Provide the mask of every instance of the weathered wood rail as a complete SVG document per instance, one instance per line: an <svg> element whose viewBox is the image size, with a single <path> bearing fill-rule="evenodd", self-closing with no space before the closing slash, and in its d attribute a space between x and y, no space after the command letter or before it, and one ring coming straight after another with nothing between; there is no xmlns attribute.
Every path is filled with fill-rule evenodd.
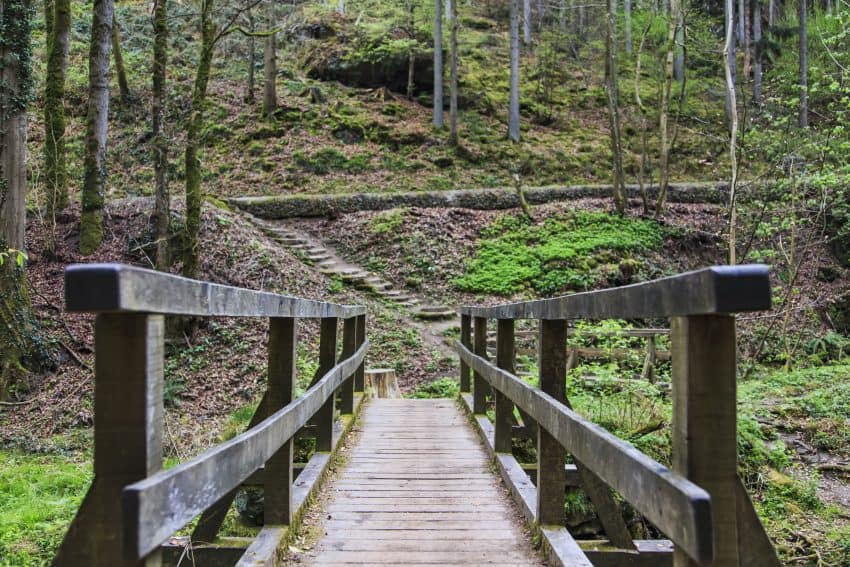
<svg viewBox="0 0 850 567"><path fill-rule="evenodd" d="M771 295L766 266L715 267L635 285L550 299L483 307L461 307L461 340L456 344L461 360L460 378L462 397L499 465L500 471L527 518L539 526L552 561L564 565L778 565L778 560L737 473L736 412L736 341L734 313L770 309ZM573 411L566 396L567 323L570 319L670 319L673 385L672 471ZM581 546L565 528L564 494L566 484L580 484L593 503L608 540ZM515 376L515 320L539 319L537 343L540 389L534 388ZM526 427L537 431L536 487L512 454L516 406ZM617 493L671 540L633 541L611 490ZM487 321L496 320L497 332L495 364L487 359ZM484 413L492 406L496 415L492 424ZM572 465L565 466L566 453L572 456Z"/></svg>
<svg viewBox="0 0 850 567"><path fill-rule="evenodd" d="M230 287L122 265L96 264L71 266L65 271L67 311L96 313L94 479L54 561L54 565L80 566L157 565L173 562L185 549L166 545L172 535L199 517L190 540L194 559L199 565L254 565L275 564L277 548L289 525L293 523L322 475L339 440L343 424L348 423L362 400L364 360L369 344L365 337L366 309L362 306L346 306ZM247 431L168 470L162 470L164 315L193 316L261 317L269 319L267 390ZM214 540L237 490L243 483L264 484L265 527L247 548L203 546ZM320 319L319 369L310 387L301 397L295 397L298 318ZM293 469L293 441L298 432L316 437L316 452L296 478ZM337 357L338 321L343 320L342 353ZM336 422L338 396L341 421Z"/></svg>

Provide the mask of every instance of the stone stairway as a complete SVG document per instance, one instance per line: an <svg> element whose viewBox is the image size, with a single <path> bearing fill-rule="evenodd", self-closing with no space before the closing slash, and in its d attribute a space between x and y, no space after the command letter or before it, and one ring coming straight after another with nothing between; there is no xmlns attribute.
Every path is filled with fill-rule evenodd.
<svg viewBox="0 0 850 567"><path fill-rule="evenodd" d="M456 317L456 313L452 308L440 305L423 305L422 300L402 290L394 288L392 283L344 260L322 242L302 232L250 216L251 221L275 242L290 249L304 262L316 266L321 273L339 278L344 283L364 290L402 307L410 309L415 317L425 320L443 320Z"/></svg>

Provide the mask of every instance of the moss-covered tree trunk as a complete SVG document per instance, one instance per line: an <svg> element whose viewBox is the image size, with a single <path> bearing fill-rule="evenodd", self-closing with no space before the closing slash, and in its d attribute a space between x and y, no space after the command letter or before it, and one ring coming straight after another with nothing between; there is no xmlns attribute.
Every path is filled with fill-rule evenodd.
<svg viewBox="0 0 850 567"><path fill-rule="evenodd" d="M276 81L277 77L276 54L276 34L273 32L266 37L264 48L264 93L262 115L271 120L277 107L277 98ZM269 3L268 24L270 31L275 27L275 16L274 3Z"/></svg>
<svg viewBox="0 0 850 567"><path fill-rule="evenodd" d="M433 123L435 127L440 129L444 127L443 104L443 76L442 43L442 0L435 0L435 14L433 38L434 44L434 75L433 98Z"/></svg>
<svg viewBox="0 0 850 567"><path fill-rule="evenodd" d="M56 0L49 3L52 8L51 30L48 34L48 55L44 95L44 115L45 131L44 154L44 171L47 221L53 226L56 213L68 205L67 171L66 167L64 98L70 39L71 13L70 0ZM47 245L52 249L52 237Z"/></svg>
<svg viewBox="0 0 850 567"><path fill-rule="evenodd" d="M520 139L520 107L519 84L519 57L520 53L519 40L519 25L520 13L519 0L510 0L510 82L509 103L508 126L508 138L517 143Z"/></svg>
<svg viewBox="0 0 850 567"><path fill-rule="evenodd" d="M124 64L121 46L120 26L115 11L113 10L111 33L111 39L113 56L118 83L120 96L122 101L126 101L130 95L129 83L127 77L126 69Z"/></svg>
<svg viewBox="0 0 850 567"><path fill-rule="evenodd" d="M156 249L156 267L160 270L166 270L169 262L170 204L170 195L167 176L168 154L168 143L164 131L165 86L166 77L168 28L167 24L168 0L156 0L153 23L154 41L152 95L152 117L153 153L155 176L155 197Z"/></svg>
<svg viewBox="0 0 850 567"><path fill-rule="evenodd" d="M106 170L106 142L108 126L109 91L109 62L113 9L113 0L94 0L89 59L89 92L84 167L84 177L82 189L82 208L80 232L80 252L85 255L93 253L101 244L103 237L103 211L105 196Z"/></svg>
<svg viewBox="0 0 850 567"><path fill-rule="evenodd" d="M214 25L212 20L213 0L202 0L201 15L201 29L202 35L201 52L194 84L190 117L187 133L185 156L186 186L186 204L185 247L183 258L182 274L187 277L197 277L199 265L199 239L201 220L202 194L201 187L201 167L198 157L199 139L204 117L203 111L211 70L212 61L216 38Z"/></svg>
<svg viewBox="0 0 850 567"><path fill-rule="evenodd" d="M458 29L457 0L449 0L450 47L450 143L454 146L458 146L458 40Z"/></svg>
<svg viewBox="0 0 850 567"><path fill-rule="evenodd" d="M8 398L16 389L25 369L40 366L47 358L38 335L38 328L32 316L26 285L24 257L26 212L26 144L27 124L26 111L31 85L30 37L31 15L30 6L26 0L0 0L0 76L0 152L0 274L0 399Z"/></svg>

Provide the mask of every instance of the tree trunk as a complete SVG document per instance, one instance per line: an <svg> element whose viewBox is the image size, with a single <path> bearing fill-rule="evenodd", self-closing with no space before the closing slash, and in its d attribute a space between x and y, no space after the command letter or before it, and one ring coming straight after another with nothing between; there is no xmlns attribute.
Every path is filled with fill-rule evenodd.
<svg viewBox="0 0 850 567"><path fill-rule="evenodd" d="M731 116L730 131L730 159L731 173L729 197L729 265L736 265L736 232L737 228L736 209L737 161L737 143L738 121L737 112L733 112ZM724 67L727 97L733 109L737 107L734 72L730 62L730 53L734 58L734 41L732 13L734 9L732 0L726 0L726 38L724 48Z"/></svg>
<svg viewBox="0 0 850 567"><path fill-rule="evenodd" d="M341 15L345 15L345 0L338 0L337 5L337 13Z"/></svg>
<svg viewBox="0 0 850 567"><path fill-rule="evenodd" d="M745 0L737 0L737 40L739 44L743 45L744 41L745 33Z"/></svg>
<svg viewBox="0 0 850 567"><path fill-rule="evenodd" d="M750 76L751 68L751 60L750 56L751 50L751 19L748 0L744 0L741 4L743 15L744 13L744 34L741 44L743 55L743 61L742 78L744 83L746 83Z"/></svg>
<svg viewBox="0 0 850 567"><path fill-rule="evenodd" d="M70 0L56 0L56 3L50 2L54 12L51 18L52 33L48 36L48 58L45 82L44 103L45 141L44 145L46 212L51 228L51 235L47 247L52 251L54 242L53 230L56 212L64 209L68 202L67 173L66 167L64 98L70 40L70 29L71 21Z"/></svg>
<svg viewBox="0 0 850 567"><path fill-rule="evenodd" d="M617 76L617 52L616 19L617 0L609 0L606 22L607 31L606 36L606 76L607 82L606 86L609 115L610 135L612 154L612 162L613 181L612 186L615 209L620 214L625 214L625 199L624 174L622 162L623 156L621 140Z"/></svg>
<svg viewBox="0 0 850 567"><path fill-rule="evenodd" d="M454 146L458 145L458 103L457 98L458 92L458 29L457 6L457 0L449 0L450 9L449 13L450 29L450 138L450 144Z"/></svg>
<svg viewBox="0 0 850 567"><path fill-rule="evenodd" d="M370 397L375 398L383 398L398 399L402 397L398 384L396 371L393 369L369 369L365 371L364 381L365 387L370 393Z"/></svg>
<svg viewBox="0 0 850 567"><path fill-rule="evenodd" d="M30 35L31 15L29 3L25 0L0 0L0 28L5 33L0 46L0 82L4 86L0 91L0 256L3 260L0 270L0 400L7 399L18 390L26 369L36 369L47 361L49 357L40 338L36 321L32 316L26 283L24 263L26 211L26 138L27 134L26 95L31 83Z"/></svg>
<svg viewBox="0 0 850 567"><path fill-rule="evenodd" d="M276 33L270 33L266 38L264 49L264 93L262 115L271 120L277 107L277 99L276 80L277 76L276 57ZM275 27L274 3L269 4L268 24L270 31Z"/></svg>
<svg viewBox="0 0 850 567"><path fill-rule="evenodd" d="M526 45L530 45L532 38L532 24L531 20L532 16L531 4L531 0L523 0L523 43Z"/></svg>
<svg viewBox="0 0 850 567"><path fill-rule="evenodd" d="M656 204L656 217L662 217L664 210L669 180L669 114L673 75L675 44L679 7L680 0L671 0L670 11L668 22L667 46L664 73L664 83L662 87L662 97L659 118L660 143L659 162L660 170L659 191ZM726 0L730 3L734 0Z"/></svg>
<svg viewBox="0 0 850 567"><path fill-rule="evenodd" d="M407 87L406 92L408 101L413 99L415 84L414 80L415 76L415 60L416 54L415 49L411 46L408 53L408 68ZM411 42L415 41L415 5L412 1L408 1L407 5L408 15L408 35Z"/></svg>
<svg viewBox="0 0 850 567"><path fill-rule="evenodd" d="M81 194L82 204L80 231L80 251L84 256L93 253L101 244L103 237L103 211L106 185L106 143L108 127L109 93L109 63L111 32L113 17L113 0L94 0L89 61L89 92L84 165L84 177Z"/></svg>
<svg viewBox="0 0 850 567"><path fill-rule="evenodd" d="M255 76L256 54L256 39L254 35L249 36L249 51L248 82L244 100L246 104L253 105L255 101ZM249 31L253 33L256 31L255 23L252 11L250 10L246 12L249 25Z"/></svg>
<svg viewBox="0 0 850 567"><path fill-rule="evenodd" d="M645 182L649 159L648 156L648 136L649 122L646 111L640 93L641 61L641 56L649 31L651 24L648 24L642 34L635 60L634 91L636 104L640 113L641 135L641 158L638 176L639 189L643 206L643 214L649 215L649 202Z"/></svg>
<svg viewBox="0 0 850 567"><path fill-rule="evenodd" d="M725 1L724 6L724 17L725 25L732 29L731 44L728 50L724 49L724 53L731 73L732 84L732 92L734 95L736 75L735 34L735 1ZM734 103L735 97L730 96L730 92L727 88L725 99L725 107L728 130L731 134L733 118L737 121L737 109ZM726 38L730 37L727 32Z"/></svg>
<svg viewBox="0 0 850 567"><path fill-rule="evenodd" d="M508 126L509 124L508 136L513 141L517 143L520 139L519 89L519 12L520 8L519 3L522 0L510 0L510 89Z"/></svg>
<svg viewBox="0 0 850 567"><path fill-rule="evenodd" d="M443 106L443 71L442 48L442 0L435 0L434 42L434 76L433 99L433 123L435 127L440 129L444 127Z"/></svg>
<svg viewBox="0 0 850 567"><path fill-rule="evenodd" d="M631 0L624 0L624 27L625 49L626 53L630 54L633 52L632 29L632 15L631 13L632 9Z"/></svg>
<svg viewBox="0 0 850 567"><path fill-rule="evenodd" d="M753 16L753 39L752 44L753 56L753 102L756 107L760 107L762 96L762 86L763 70L761 53L762 31L762 9L761 0L752 0Z"/></svg>
<svg viewBox="0 0 850 567"><path fill-rule="evenodd" d="M212 18L214 0L203 0L201 14L201 51L194 83L190 118L187 130L187 138L185 154L186 188L186 214L185 237L182 272L184 276L192 278L197 277L200 261L200 252L199 243L202 203L201 176L201 166L198 156L199 137L203 124L203 112L209 81L215 44L215 30Z"/></svg>
<svg viewBox="0 0 850 567"><path fill-rule="evenodd" d="M685 52L684 47L685 39L684 30L685 32L684 11L682 8L681 1L677 2L678 9L676 11L676 23L675 44L674 61L673 76L676 81L683 81L685 73Z"/></svg>
<svg viewBox="0 0 850 567"><path fill-rule="evenodd" d="M156 0L153 19L154 43L152 101L152 128L153 156L155 175L155 212L154 216L156 225L156 266L158 270L165 271L169 264L170 206L170 195L167 176L168 156L168 143L164 130L164 115L166 95L165 89L166 77L168 28L167 24L168 8L168 0Z"/></svg>
<svg viewBox="0 0 850 567"><path fill-rule="evenodd" d="M807 35L807 9L806 0L800 0L799 17L800 32L799 33L799 85L800 91L799 114L799 125L802 129L808 127L808 58Z"/></svg>
<svg viewBox="0 0 850 567"><path fill-rule="evenodd" d="M768 7L768 27L773 27L775 23L775 12L776 14L775 0L769 0Z"/></svg>
<svg viewBox="0 0 850 567"><path fill-rule="evenodd" d="M113 6L113 11L111 31L111 36L112 48L120 95L122 101L126 101L130 94L128 82L122 54L121 46L120 27Z"/></svg>
<svg viewBox="0 0 850 567"><path fill-rule="evenodd" d="M566 24L566 15L567 9L566 4L566 0L559 0L559 16L558 14L559 31L563 33L566 32L567 27Z"/></svg>

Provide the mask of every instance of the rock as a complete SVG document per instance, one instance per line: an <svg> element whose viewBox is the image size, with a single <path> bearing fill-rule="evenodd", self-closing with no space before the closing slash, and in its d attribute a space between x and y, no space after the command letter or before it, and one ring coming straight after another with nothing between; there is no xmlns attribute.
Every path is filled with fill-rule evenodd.
<svg viewBox="0 0 850 567"><path fill-rule="evenodd" d="M433 159L432 161L438 168L445 169L454 166L454 160L450 157L446 156L442 156Z"/></svg>

